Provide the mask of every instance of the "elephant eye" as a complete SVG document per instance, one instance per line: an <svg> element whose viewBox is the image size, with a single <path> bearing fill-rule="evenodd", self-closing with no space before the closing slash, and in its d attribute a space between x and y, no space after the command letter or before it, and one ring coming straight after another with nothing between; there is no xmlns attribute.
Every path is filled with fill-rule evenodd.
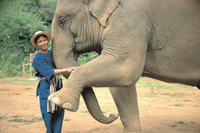
<svg viewBox="0 0 200 133"><path fill-rule="evenodd" d="M60 27L64 28L68 28L71 22L71 19L68 17L64 15L62 15L59 19L59 23Z"/></svg>

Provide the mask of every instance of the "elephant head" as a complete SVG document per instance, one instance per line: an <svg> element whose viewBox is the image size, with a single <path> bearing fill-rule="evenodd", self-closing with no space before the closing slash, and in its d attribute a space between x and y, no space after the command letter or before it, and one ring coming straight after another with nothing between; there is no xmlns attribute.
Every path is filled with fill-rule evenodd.
<svg viewBox="0 0 200 133"><path fill-rule="evenodd" d="M73 66L77 66L77 59L79 54L92 51L95 51L100 54L102 49L101 41L102 37L102 33L108 19L117 6L120 0L58 0L57 6L53 20L52 25L52 43L53 55L55 62L57 68L69 67ZM65 77L69 77L66 74Z"/></svg>
<svg viewBox="0 0 200 133"><path fill-rule="evenodd" d="M58 0L57 6L53 20L52 25L52 48L54 61L57 68L65 68L74 66L78 66L77 61L79 54L92 51L96 51L99 55L103 47L101 43L102 39L102 35L103 31L109 17L118 5L119 0L114 0L110 1L106 0ZM94 118L100 122L105 123L110 123L118 118L112 114L108 118L103 115L101 111L93 91L92 88L88 88L83 91L82 95L85 101L89 111ZM70 74L64 74L65 77L68 78Z"/></svg>

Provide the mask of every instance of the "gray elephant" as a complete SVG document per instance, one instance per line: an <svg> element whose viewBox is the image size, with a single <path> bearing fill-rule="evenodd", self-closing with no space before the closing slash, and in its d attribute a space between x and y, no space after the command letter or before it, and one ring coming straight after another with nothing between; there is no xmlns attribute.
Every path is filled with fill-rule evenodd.
<svg viewBox="0 0 200 133"><path fill-rule="evenodd" d="M118 109L119 115L124 127L124 133L141 132L137 99L137 95L135 85L141 75L146 76L168 82L180 83L192 86L200 86L200 0L107 0L58 0L57 6L52 24L52 41L53 57L57 68L61 68L77 66L77 59L79 54L91 51L95 51L100 55L88 63L80 66L70 74L63 75L68 79L63 88L59 91L49 96L48 99L58 105L68 110L77 111L79 104L79 100L81 93L85 101L89 111L94 118L103 123L110 123L118 117L112 114L106 118L102 113L91 87L109 87L111 93Z"/></svg>

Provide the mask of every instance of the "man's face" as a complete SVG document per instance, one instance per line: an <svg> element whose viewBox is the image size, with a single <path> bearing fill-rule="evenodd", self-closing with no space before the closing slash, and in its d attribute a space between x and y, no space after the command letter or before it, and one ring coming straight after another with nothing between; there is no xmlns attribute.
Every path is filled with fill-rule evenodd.
<svg viewBox="0 0 200 133"><path fill-rule="evenodd" d="M48 42L47 38L46 38L42 36L40 36L37 40L36 42L39 49L44 50L48 49Z"/></svg>

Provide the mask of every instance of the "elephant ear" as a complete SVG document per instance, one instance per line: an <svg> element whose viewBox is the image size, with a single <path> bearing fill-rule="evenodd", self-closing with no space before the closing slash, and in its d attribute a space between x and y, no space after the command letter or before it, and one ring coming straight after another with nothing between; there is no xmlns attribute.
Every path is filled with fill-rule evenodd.
<svg viewBox="0 0 200 133"><path fill-rule="evenodd" d="M106 22L108 18L112 13L118 5L120 0L90 0L89 6L89 10L93 16L97 18L101 25L105 27L106 26Z"/></svg>

